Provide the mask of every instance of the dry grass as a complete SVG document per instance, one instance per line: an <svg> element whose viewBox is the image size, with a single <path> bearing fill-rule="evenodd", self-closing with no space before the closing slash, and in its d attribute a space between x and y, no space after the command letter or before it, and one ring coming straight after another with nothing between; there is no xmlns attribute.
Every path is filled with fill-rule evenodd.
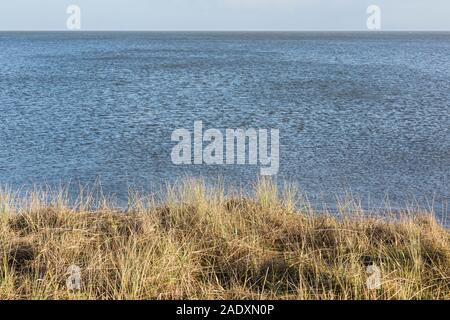
<svg viewBox="0 0 450 320"><path fill-rule="evenodd" d="M450 232L440 226L430 214L406 212L387 219L365 214L357 207L343 206L341 215L316 214L308 205L296 203L294 193L288 189L280 193L269 181L262 181L256 186L254 197L225 197L222 189L206 190L202 182L189 180L169 190L166 199L160 204L134 196L130 197L129 209L125 213L109 207L106 200L94 210L89 197L74 205L68 205L63 193L50 197L46 194L35 193L22 200L15 199L10 192L0 192L0 299L294 299L450 299ZM71 291L66 288L67 269L72 263L82 268L82 288L78 291ZM366 285L368 265L378 265L382 272L380 290L369 290Z"/></svg>

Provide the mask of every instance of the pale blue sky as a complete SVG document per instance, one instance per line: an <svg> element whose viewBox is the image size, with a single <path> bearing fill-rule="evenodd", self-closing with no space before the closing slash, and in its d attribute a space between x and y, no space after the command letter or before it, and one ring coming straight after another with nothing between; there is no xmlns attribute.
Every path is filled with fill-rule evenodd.
<svg viewBox="0 0 450 320"><path fill-rule="evenodd" d="M81 30L364 30L366 26L366 8L373 3L382 8L382 30L450 30L450 0L0 0L0 30L64 30L66 26L66 7L71 4L79 4L82 14Z"/></svg>

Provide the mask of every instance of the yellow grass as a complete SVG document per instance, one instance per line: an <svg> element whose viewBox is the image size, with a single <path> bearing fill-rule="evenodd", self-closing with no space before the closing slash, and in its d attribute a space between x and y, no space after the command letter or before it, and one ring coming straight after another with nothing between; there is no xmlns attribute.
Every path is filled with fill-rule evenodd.
<svg viewBox="0 0 450 320"><path fill-rule="evenodd" d="M304 299L450 299L450 233L436 222L432 215L422 212L406 212L389 218L365 214L357 205L341 204L339 215L317 213L306 203L297 201L293 190L288 188L280 193L270 181L263 180L255 188L254 196L225 196L220 187L206 190L202 181L188 180L169 188L166 199L159 203L132 193L127 211L116 210L103 200L94 210L92 197L85 197L75 204L69 205L64 192L54 195L36 192L20 200L10 192L2 191L0 197L0 299ZM82 290L71 291L66 288L67 268L74 263L81 268ZM374 290L367 287L367 267L374 265L381 269L381 288Z"/></svg>

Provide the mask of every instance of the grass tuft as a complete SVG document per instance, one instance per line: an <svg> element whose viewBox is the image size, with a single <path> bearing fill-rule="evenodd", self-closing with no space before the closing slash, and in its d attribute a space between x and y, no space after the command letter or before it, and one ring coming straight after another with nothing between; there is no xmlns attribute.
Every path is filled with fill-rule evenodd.
<svg viewBox="0 0 450 320"><path fill-rule="evenodd" d="M92 206L93 196L85 195L74 205L69 205L65 192L58 192L52 196L42 191L31 193L27 199L18 199L10 192L3 191L0 198L0 299L305 299L450 299L450 233L429 213L407 211L400 214L383 215L365 214L362 209L345 202L335 215L314 211L307 202L298 202L295 189L288 187L280 192L270 180L261 180L255 187L254 196L235 194L231 197L225 195L222 188L207 189L203 181L187 180L177 185L169 187L166 199L158 203L130 192L130 199L126 210L115 208L104 200L97 201L102 206ZM82 288L76 292L66 288L67 270L72 264L81 267ZM368 287L367 283L372 265L379 267L381 274L381 287L375 290Z"/></svg>

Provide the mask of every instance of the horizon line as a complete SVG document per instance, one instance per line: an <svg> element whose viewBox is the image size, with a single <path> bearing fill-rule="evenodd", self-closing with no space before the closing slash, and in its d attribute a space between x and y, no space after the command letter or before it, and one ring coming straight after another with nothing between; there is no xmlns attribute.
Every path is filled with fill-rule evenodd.
<svg viewBox="0 0 450 320"><path fill-rule="evenodd" d="M366 28L341 29L337 28L333 29L264 29L257 28L253 29L130 29L84 29L82 28L77 30L64 28L54 29L0 29L0 32L5 32L9 31L14 32L50 32L54 31L79 32L148 32L353 32L351 31L358 32L450 32L450 28L446 29L407 29L393 28L395 29L384 28L371 30Z"/></svg>
<svg viewBox="0 0 450 320"><path fill-rule="evenodd" d="M216 29L190 29L186 30L176 29L131 29L127 30L119 29L121 30L113 29L83 29L79 30L59 29L44 29L40 30L20 29L0 29L0 32L65 32L70 33L93 32L360 32L373 33L396 32L450 32L450 29L383 29L379 30L357 29L297 29L299 30L291 29Z"/></svg>

